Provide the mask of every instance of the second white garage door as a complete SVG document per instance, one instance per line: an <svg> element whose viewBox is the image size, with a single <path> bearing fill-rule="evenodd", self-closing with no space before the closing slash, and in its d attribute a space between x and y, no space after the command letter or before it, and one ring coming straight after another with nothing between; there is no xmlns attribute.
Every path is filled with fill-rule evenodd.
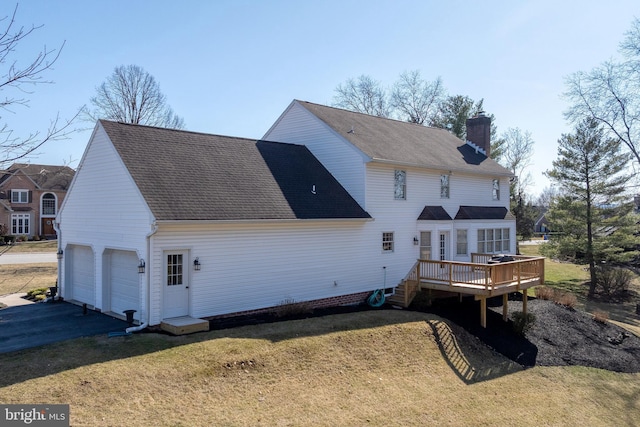
<svg viewBox="0 0 640 427"><path fill-rule="evenodd" d="M132 309L137 310L133 318L139 319L140 309L139 301L140 297L139 287L138 258L135 251L112 250L110 255L108 268L109 274L109 285L110 311L116 314L123 315L124 310Z"/></svg>

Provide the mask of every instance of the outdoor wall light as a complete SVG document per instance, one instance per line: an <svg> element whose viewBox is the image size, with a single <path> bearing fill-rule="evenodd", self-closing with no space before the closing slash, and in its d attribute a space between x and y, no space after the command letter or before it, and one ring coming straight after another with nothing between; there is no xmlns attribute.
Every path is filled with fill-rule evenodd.
<svg viewBox="0 0 640 427"><path fill-rule="evenodd" d="M196 257L193 263L194 264L194 268L197 272L198 271L201 269L201 264L198 257Z"/></svg>
<svg viewBox="0 0 640 427"><path fill-rule="evenodd" d="M419 243L419 241L417 237L415 235L413 239L413 244L416 245L420 244Z"/></svg>
<svg viewBox="0 0 640 427"><path fill-rule="evenodd" d="M60 250L59 248L56 254L57 254L57 259L60 260L63 258L63 251L60 247Z"/></svg>
<svg viewBox="0 0 640 427"><path fill-rule="evenodd" d="M142 274L145 273L145 261L142 259L140 259L138 266L138 273Z"/></svg>

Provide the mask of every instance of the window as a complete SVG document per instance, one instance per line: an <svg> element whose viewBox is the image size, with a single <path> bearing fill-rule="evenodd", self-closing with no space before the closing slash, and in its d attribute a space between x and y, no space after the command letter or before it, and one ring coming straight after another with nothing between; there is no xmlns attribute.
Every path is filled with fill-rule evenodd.
<svg viewBox="0 0 640 427"><path fill-rule="evenodd" d="M432 247L431 238L431 231L424 231L420 233L420 259L430 260L431 258Z"/></svg>
<svg viewBox="0 0 640 427"><path fill-rule="evenodd" d="M41 215L56 215L56 199L54 194L50 193L45 193L42 198L42 204Z"/></svg>
<svg viewBox="0 0 640 427"><path fill-rule="evenodd" d="M450 196L449 175L441 175L440 178L440 197L448 199Z"/></svg>
<svg viewBox="0 0 640 427"><path fill-rule="evenodd" d="M495 253L510 252L510 228L499 228L497 229L478 229L478 240L477 251L480 253Z"/></svg>
<svg viewBox="0 0 640 427"><path fill-rule="evenodd" d="M14 203L29 203L29 191L27 190L12 190L11 193L11 202Z"/></svg>
<svg viewBox="0 0 640 427"><path fill-rule="evenodd" d="M14 235L30 235L30 214L11 214L11 233Z"/></svg>
<svg viewBox="0 0 640 427"><path fill-rule="evenodd" d="M499 179L493 179L492 186L492 196L493 200L500 200L500 184Z"/></svg>
<svg viewBox="0 0 640 427"><path fill-rule="evenodd" d="M402 200L406 199L406 171L400 170L395 170L394 175L394 198L398 200Z"/></svg>
<svg viewBox="0 0 640 427"><path fill-rule="evenodd" d="M459 255L467 255L468 252L467 247L468 249L467 238L467 230L465 229L458 229L457 231L456 250L456 254Z"/></svg>
<svg viewBox="0 0 640 427"><path fill-rule="evenodd" d="M383 232L382 235L382 248L383 252L393 252L394 250L394 233L392 232Z"/></svg>
<svg viewBox="0 0 640 427"><path fill-rule="evenodd" d="M169 254L167 257L167 285L171 286L174 285L183 285L183 254Z"/></svg>

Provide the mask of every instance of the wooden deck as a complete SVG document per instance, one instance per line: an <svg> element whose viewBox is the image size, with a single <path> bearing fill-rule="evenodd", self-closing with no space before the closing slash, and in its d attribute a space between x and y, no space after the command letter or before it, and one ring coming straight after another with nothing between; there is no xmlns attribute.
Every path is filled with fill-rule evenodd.
<svg viewBox="0 0 640 427"><path fill-rule="evenodd" d="M391 302L406 307L410 304L418 291L425 289L450 292L465 295L474 295L476 299L481 301L481 324L486 327L486 298L495 296L504 295L504 317L506 317L506 297L508 293L524 291L523 309L526 313L527 288L544 284L544 257L511 256L516 260L507 262L495 263L489 263L493 255L473 253L471 263L451 261L417 260L412 269L396 289L396 294L391 298Z"/></svg>

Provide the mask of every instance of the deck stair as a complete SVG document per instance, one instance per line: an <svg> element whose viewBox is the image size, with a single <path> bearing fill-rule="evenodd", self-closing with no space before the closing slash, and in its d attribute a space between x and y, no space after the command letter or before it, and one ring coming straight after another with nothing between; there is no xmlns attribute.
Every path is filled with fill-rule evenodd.
<svg viewBox="0 0 640 427"><path fill-rule="evenodd" d="M419 283L417 273L417 268L419 264L418 260L409 273L400 283L395 289L394 294L387 298L387 301L392 305L407 308L411 303L419 291Z"/></svg>

